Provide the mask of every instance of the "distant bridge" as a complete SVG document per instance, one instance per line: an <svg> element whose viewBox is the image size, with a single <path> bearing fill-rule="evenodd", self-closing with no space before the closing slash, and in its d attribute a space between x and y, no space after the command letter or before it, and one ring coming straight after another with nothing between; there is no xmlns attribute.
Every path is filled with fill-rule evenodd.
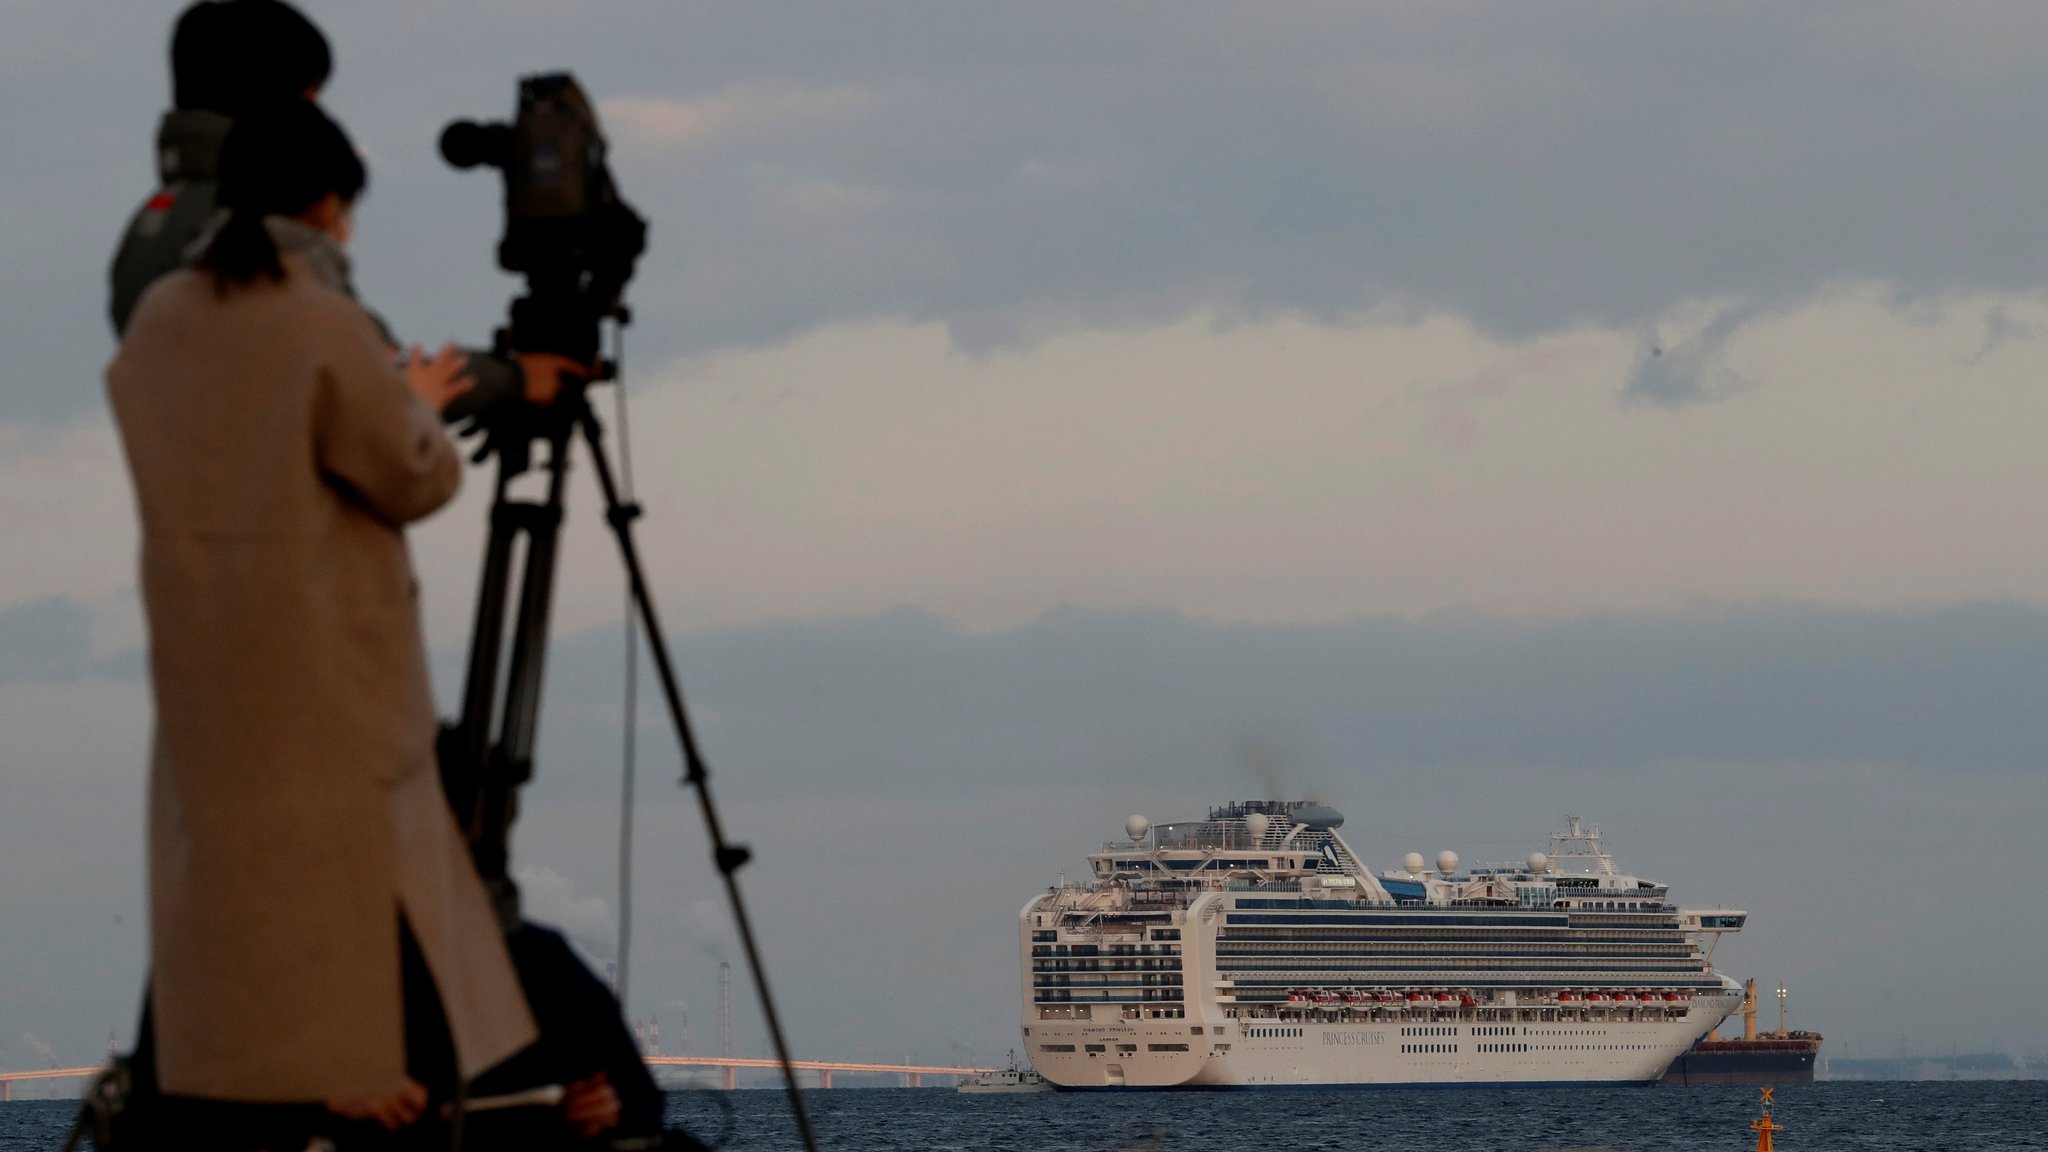
<svg viewBox="0 0 2048 1152"><path fill-rule="evenodd" d="M930 1065L792 1060L794 1069L819 1072L820 1088L832 1088L834 1072L895 1074L904 1076L908 1087L920 1087L926 1075L962 1077L984 1074L994 1069L986 1068ZM723 1086L728 1089L735 1088L738 1070L744 1069L779 1069L780 1063L771 1059L693 1056L647 1056L644 1061L651 1067L715 1068L723 1070ZM101 1066L11 1071L0 1070L0 1101L12 1101L15 1083L28 1081L89 1078L101 1071Z"/></svg>
<svg viewBox="0 0 2048 1152"><path fill-rule="evenodd" d="M821 1087L830 1088L835 1072L902 1074L910 1087L920 1087L925 1075L964 1077L989 1073L993 1068L903 1064L792 1060L791 1065L798 1070L819 1072ZM692 1056L646 1056L644 1062L653 1067L690 1067L721 1068L724 1073L724 1086L729 1089L735 1086L736 1075L739 1069L780 1069L780 1062L770 1059Z"/></svg>
<svg viewBox="0 0 2048 1152"><path fill-rule="evenodd" d="M0 1071L0 1101L12 1101L15 1082L56 1079L88 1078L98 1074L103 1067L93 1067L13 1071Z"/></svg>

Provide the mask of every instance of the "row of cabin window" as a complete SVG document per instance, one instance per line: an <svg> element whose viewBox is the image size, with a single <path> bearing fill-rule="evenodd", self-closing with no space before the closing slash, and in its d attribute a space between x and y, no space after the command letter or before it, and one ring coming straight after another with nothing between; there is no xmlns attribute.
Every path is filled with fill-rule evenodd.
<svg viewBox="0 0 2048 1152"><path fill-rule="evenodd" d="M1216 955L1220 958L1271 955L1305 955L1321 959L1421 955L1454 955L1488 957L1618 956L1651 955L1690 956L1693 946L1674 934L1661 940L1643 941L1640 936L1604 939L1507 940L1455 938L1298 940L1234 938L1217 942ZM1048 954L1034 949L1034 955Z"/></svg>
<svg viewBox="0 0 2048 1152"><path fill-rule="evenodd" d="M1143 955L1180 955L1179 944L1161 944L1156 947L1151 944L1099 946L1079 944L1071 945L1061 944L1057 945L1035 944L1031 949L1031 956L1049 956L1053 955L1083 957L1103 955L1120 956ZM1174 930L1170 938L1178 940L1178 931ZM1162 934L1161 939L1169 938Z"/></svg>
<svg viewBox="0 0 2048 1152"><path fill-rule="evenodd" d="M1147 1050L1153 1052L1185 1052L1190 1050L1189 1045L1182 1043L1152 1043L1147 1045ZM1039 1046L1040 1052L1055 1053L1071 1053L1076 1050L1073 1044L1046 1043ZM1085 1045L1087 1052L1094 1054L1105 1053L1105 1046L1098 1044ZM1119 1045L1120 1051L1135 1051L1135 1045Z"/></svg>

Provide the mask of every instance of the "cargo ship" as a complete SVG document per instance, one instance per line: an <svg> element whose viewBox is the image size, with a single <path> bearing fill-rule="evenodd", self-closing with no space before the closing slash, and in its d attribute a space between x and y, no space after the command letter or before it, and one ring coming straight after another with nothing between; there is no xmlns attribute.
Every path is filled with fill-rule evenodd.
<svg viewBox="0 0 2048 1152"><path fill-rule="evenodd" d="M1744 1021L1743 1039L1720 1039L1717 1028L1675 1059L1662 1078L1663 1083L1769 1085L1813 1082L1823 1036L1816 1032L1787 1029L1785 1019L1786 988L1778 987L1779 1027L1775 1032L1759 1034L1756 1027L1757 1001L1755 979L1746 982L1743 1006L1737 1011Z"/></svg>

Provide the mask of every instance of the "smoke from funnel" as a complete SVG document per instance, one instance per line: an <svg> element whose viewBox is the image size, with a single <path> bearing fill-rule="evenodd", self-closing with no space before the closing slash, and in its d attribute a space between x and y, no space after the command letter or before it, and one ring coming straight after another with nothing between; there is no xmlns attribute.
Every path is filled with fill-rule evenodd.
<svg viewBox="0 0 2048 1152"><path fill-rule="evenodd" d="M1254 739L1245 742L1240 749L1244 764L1259 782L1265 793L1263 799L1276 800L1287 799L1284 777L1283 758L1264 740Z"/></svg>

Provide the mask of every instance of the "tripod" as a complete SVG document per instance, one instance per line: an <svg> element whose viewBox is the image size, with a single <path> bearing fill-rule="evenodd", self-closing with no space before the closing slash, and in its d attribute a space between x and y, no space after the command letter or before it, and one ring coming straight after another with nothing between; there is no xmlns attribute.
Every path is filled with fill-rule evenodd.
<svg viewBox="0 0 2048 1152"><path fill-rule="evenodd" d="M814 1139L736 873L751 857L747 848L727 840L711 790L708 768L699 750L631 529L642 509L621 500L597 416L589 404L586 382L567 382L553 405L506 404L491 418L483 453L496 456L498 465L460 718L442 731L439 752L444 788L469 841L476 865L506 926L518 921L516 885L509 873L509 835L518 813L518 789L531 778L569 460L573 443L579 437L587 448L629 584L632 604L642 626L684 762L684 782L694 793L736 923L803 1146L814 1149ZM511 483L531 467L533 444L546 444L545 496L538 502L513 498ZM524 541L515 615L510 616L516 545Z"/></svg>

